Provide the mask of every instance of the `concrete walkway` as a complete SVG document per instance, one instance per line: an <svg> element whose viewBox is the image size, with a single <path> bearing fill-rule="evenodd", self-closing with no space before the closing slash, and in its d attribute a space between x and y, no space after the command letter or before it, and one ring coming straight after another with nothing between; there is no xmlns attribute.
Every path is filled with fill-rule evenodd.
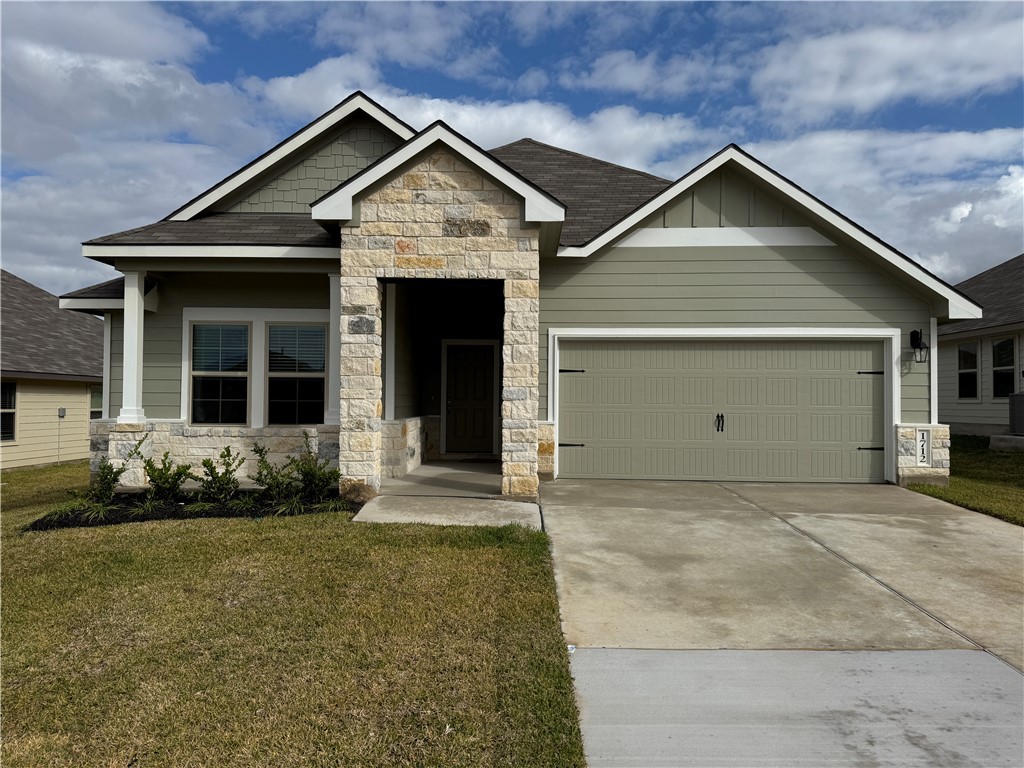
<svg viewBox="0 0 1024 768"><path fill-rule="evenodd" d="M818 486L561 480L541 485L544 521L551 538L565 640L578 648L572 657L589 765L1022 765L1024 679L1018 671L1024 658L1024 529L891 486Z"/></svg>

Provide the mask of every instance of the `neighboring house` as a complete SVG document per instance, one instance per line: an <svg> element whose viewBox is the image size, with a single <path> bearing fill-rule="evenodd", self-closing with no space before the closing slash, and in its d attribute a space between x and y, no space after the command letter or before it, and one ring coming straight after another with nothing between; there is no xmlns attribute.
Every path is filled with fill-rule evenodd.
<svg viewBox="0 0 1024 768"><path fill-rule="evenodd" d="M1005 434L1009 431L1009 395L1024 390L1024 253L958 284L956 288L984 308L984 319L967 319L947 323L939 327L939 417L955 433L982 435Z"/></svg>
<svg viewBox="0 0 1024 768"><path fill-rule="evenodd" d="M487 152L439 121L418 132L358 92L321 117L157 223L85 242L82 254L124 272L123 284L107 284L64 297L64 306L105 312L109 333L110 423L97 425L97 445L116 458L148 430L151 450L196 462L230 444L245 451L259 438L279 455L296 450L306 430L324 456L336 456L342 475L374 485L436 457L494 457L501 462L503 494L531 496L540 477L872 482L903 482L912 476L942 482L948 474L948 431L936 424L935 362L914 363L910 331L934 347L937 321L981 317L974 302L733 145L674 182L526 139Z"/></svg>
<svg viewBox="0 0 1024 768"><path fill-rule="evenodd" d="M4 469L82 459L90 456L90 418L102 417L103 323L98 317L60 309L57 297L6 271L0 271L0 431L0 464Z"/></svg>

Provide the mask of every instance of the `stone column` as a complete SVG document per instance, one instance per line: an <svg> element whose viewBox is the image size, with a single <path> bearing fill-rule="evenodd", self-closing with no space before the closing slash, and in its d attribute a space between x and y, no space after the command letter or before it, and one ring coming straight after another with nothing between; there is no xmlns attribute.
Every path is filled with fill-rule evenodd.
<svg viewBox="0 0 1024 768"><path fill-rule="evenodd" d="M537 437L539 394L539 356L537 343L539 328L539 279L508 279L504 281L505 307L503 348L502 427L502 494L512 496L536 496L538 491L538 452Z"/></svg>
<svg viewBox="0 0 1024 768"><path fill-rule="evenodd" d="M137 424L143 423L146 417L142 405L143 373L144 304L145 296L145 271L125 272L124 297L124 328L122 405L117 423Z"/></svg>

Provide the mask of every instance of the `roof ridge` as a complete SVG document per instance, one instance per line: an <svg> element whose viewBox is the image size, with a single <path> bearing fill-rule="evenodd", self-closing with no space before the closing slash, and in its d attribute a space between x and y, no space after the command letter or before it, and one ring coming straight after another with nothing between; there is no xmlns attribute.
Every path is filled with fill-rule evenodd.
<svg viewBox="0 0 1024 768"><path fill-rule="evenodd" d="M591 156L578 152L542 142L529 137L524 138L487 150L490 153L511 147L526 142L569 155L612 167L649 178L656 181L671 183L671 180L643 171L633 168Z"/></svg>

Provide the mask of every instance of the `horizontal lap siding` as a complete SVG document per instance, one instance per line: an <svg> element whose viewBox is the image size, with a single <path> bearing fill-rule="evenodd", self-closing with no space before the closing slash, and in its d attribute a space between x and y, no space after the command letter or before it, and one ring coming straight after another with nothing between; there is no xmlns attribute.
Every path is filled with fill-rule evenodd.
<svg viewBox="0 0 1024 768"><path fill-rule="evenodd" d="M942 423L955 424L979 424L997 426L1009 426L1009 398L994 399L992 395L992 341L1011 338L1016 340L1015 350L1020 354L1021 346L1019 334L1011 333L994 336L981 336L953 341L943 341L939 346L938 354L939 418ZM978 343L980 357L979 400L960 400L958 396L958 344L969 342ZM1016 376L1016 381L1021 382L1020 376Z"/></svg>
<svg viewBox="0 0 1024 768"><path fill-rule="evenodd" d="M802 246L796 247L635 248L615 247L587 259L554 258L542 260L540 313L541 379L541 418L549 418L546 398L548 329L552 327L633 328L804 327L899 327L904 347L910 329L923 329L927 338L930 313L928 303L842 247ZM929 422L929 397L926 365L904 365L903 386L903 421Z"/></svg>
<svg viewBox="0 0 1024 768"><path fill-rule="evenodd" d="M89 457L90 384L28 380L19 380L16 384L15 442L0 444L0 463L5 468L10 468L82 459ZM65 419L58 419L58 410L61 406L66 409Z"/></svg>

